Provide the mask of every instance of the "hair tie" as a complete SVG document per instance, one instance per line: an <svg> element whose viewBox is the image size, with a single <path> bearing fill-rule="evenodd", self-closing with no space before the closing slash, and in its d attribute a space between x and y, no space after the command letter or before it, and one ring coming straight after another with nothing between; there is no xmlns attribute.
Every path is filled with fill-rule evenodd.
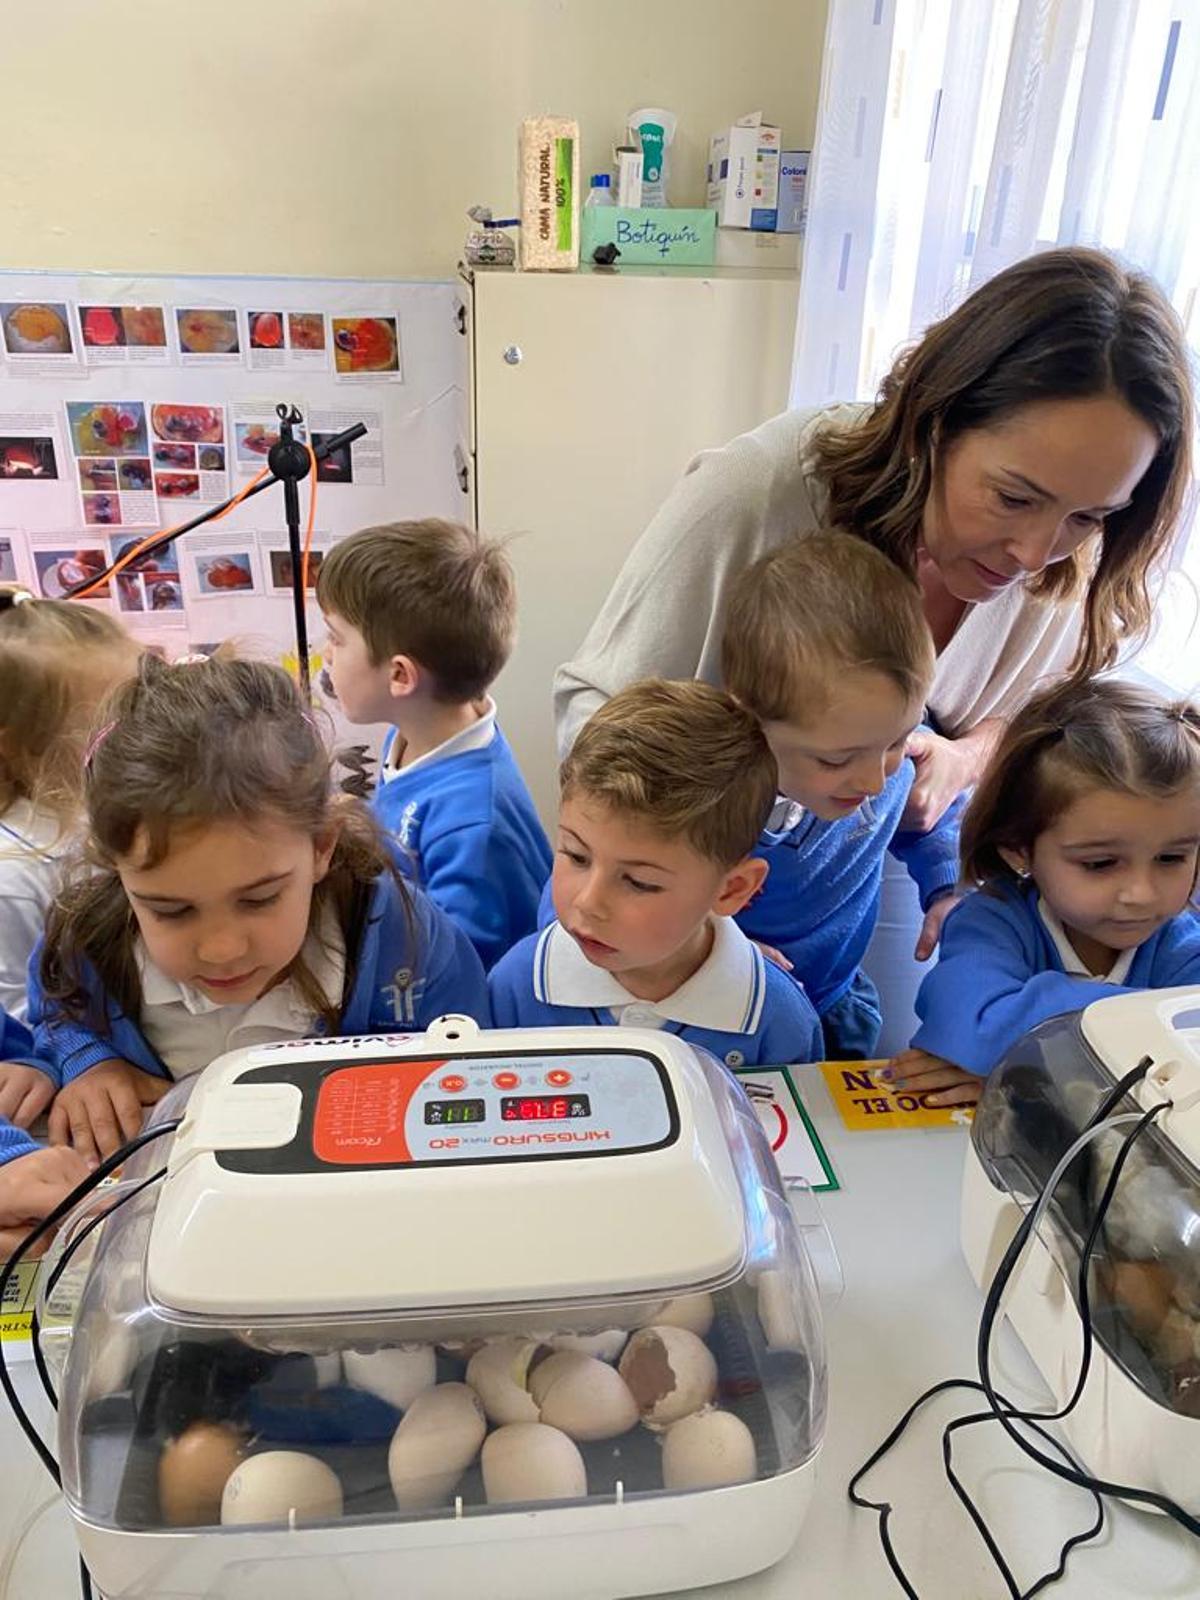
<svg viewBox="0 0 1200 1600"><path fill-rule="evenodd" d="M21 586L11 586L0 589L0 599L6 600L10 608L14 608L37 599L33 592Z"/></svg>
<svg viewBox="0 0 1200 1600"><path fill-rule="evenodd" d="M83 770L88 772L99 749L117 725L115 721L110 721L95 732L91 737L85 749L82 762Z"/></svg>

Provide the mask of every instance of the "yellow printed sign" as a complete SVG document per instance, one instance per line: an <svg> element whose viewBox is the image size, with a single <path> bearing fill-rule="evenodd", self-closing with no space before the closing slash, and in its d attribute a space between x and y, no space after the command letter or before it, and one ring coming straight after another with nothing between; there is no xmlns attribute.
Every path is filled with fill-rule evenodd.
<svg viewBox="0 0 1200 1600"><path fill-rule="evenodd" d="M39 1261L19 1262L6 1287L3 1305L0 1309L0 1338L7 1342L28 1342L30 1335L32 1314L36 1300L37 1281L40 1265Z"/></svg>
<svg viewBox="0 0 1200 1600"><path fill-rule="evenodd" d="M969 1125L973 1115L971 1108L931 1106L925 1103L930 1097L897 1091L884 1085L875 1075L886 1061L844 1063L830 1062L820 1064L831 1097L846 1128L850 1131L865 1131L920 1127Z"/></svg>

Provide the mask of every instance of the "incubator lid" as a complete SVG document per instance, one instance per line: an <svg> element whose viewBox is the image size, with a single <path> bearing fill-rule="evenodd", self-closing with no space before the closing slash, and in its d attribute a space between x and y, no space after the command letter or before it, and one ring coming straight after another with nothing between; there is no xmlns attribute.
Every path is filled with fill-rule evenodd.
<svg viewBox="0 0 1200 1600"><path fill-rule="evenodd" d="M335 1317L396 1307L445 1312L711 1288L735 1278L746 1262L752 1174L738 1170L749 1158L724 1127L719 1097L735 1092L719 1069L673 1035L652 1031L579 1029L481 1033L469 1019L450 1017L424 1035L291 1042L236 1052L215 1062L197 1081L173 1144L148 1243L147 1288L152 1301L173 1312L207 1318Z"/></svg>
<svg viewBox="0 0 1200 1600"><path fill-rule="evenodd" d="M1164 990L1141 990L1095 1002L1083 1011L1080 1023L1083 1038L1113 1077L1119 1079L1148 1056L1151 1063L1143 1080L1134 1088L1135 1097L1147 1107L1167 1101L1171 1106L1158 1120L1157 1127L1195 1166L1200 1167L1200 989L1190 986Z"/></svg>

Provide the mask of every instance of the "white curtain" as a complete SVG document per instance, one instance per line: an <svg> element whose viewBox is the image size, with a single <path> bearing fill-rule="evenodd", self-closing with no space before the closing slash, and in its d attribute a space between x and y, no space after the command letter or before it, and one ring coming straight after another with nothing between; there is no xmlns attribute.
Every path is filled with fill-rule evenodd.
<svg viewBox="0 0 1200 1600"><path fill-rule="evenodd" d="M901 346L993 273L1040 248L1071 243L1101 244L1152 274L1170 295L1200 351L1200 0L830 0L792 396L794 406L871 396Z"/></svg>
<svg viewBox="0 0 1200 1600"><path fill-rule="evenodd" d="M873 396L899 349L996 271L1041 248L1076 243L1105 247L1154 276L1174 303L1200 359L1200 0L830 0L792 386L794 407ZM1183 529L1171 571L1163 576L1154 634L1137 665L1180 693L1200 688L1200 533Z"/></svg>

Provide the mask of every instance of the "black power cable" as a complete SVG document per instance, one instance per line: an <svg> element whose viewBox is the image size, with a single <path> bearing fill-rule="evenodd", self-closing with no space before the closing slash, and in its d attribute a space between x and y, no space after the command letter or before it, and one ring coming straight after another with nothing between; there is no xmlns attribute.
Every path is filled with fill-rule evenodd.
<svg viewBox="0 0 1200 1600"><path fill-rule="evenodd" d="M1029 1600L1063 1576L1071 1550L1097 1536L1104 1526L1104 1496L1113 1496L1153 1506L1196 1535L1200 1533L1200 1522L1166 1496L1093 1478L1075 1467L1066 1448L1041 1425L1064 1419L1080 1401L1089 1375L1093 1348L1090 1306L1089 1265L1101 1228L1134 1143L1169 1105L1165 1101L1142 1115L1126 1137L1107 1180L1081 1252L1077 1282L1077 1304L1082 1324L1083 1352L1079 1373L1071 1397L1057 1412L1033 1413L1017 1408L995 1389L990 1373L990 1342L1004 1293L1037 1220L1041 1198L1027 1211L993 1278L984 1301L978 1341L980 1380L948 1379L928 1389L908 1409L888 1436L853 1476L847 1490L853 1504L876 1512L881 1545L889 1567L909 1600L920 1600L897 1557L888 1526L894 1510L890 1503L869 1501L858 1492L858 1484L902 1436L915 1414L932 1399L955 1388L983 1394L990 1409L953 1420L943 1431L943 1464L952 1487L971 1518L1014 1600ZM1062 1547L1056 1567L1022 1592L985 1520L953 1470L953 1436L958 1430L987 1421L999 1421L1021 1450L1047 1470L1091 1494L1098 1514L1090 1527L1071 1536ZM1153 1062L1145 1057L1105 1097L1082 1131L1086 1135L1104 1123L1131 1088L1145 1076ZM1038 1436L1061 1457L1061 1462L1041 1452L1016 1428L1018 1423Z"/></svg>

